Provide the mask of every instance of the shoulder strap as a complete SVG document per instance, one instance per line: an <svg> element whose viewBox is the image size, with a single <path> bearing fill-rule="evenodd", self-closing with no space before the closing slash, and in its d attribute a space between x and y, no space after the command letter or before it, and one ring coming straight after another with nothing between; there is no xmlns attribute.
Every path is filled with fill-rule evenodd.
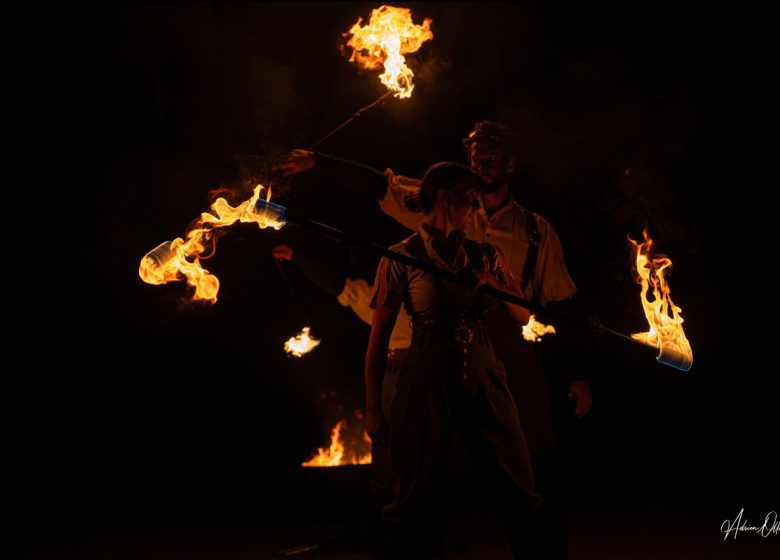
<svg viewBox="0 0 780 560"><path fill-rule="evenodd" d="M533 212L525 208L523 209L526 219L526 224L527 236L529 244L528 251L520 281L521 291L525 294L526 290L535 270L538 258L539 248L541 241L541 236L539 233L536 219Z"/></svg>

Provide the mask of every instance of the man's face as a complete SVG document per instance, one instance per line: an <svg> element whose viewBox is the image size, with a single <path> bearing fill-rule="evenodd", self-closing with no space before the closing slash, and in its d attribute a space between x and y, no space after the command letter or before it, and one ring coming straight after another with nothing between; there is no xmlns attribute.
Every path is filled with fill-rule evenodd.
<svg viewBox="0 0 780 560"><path fill-rule="evenodd" d="M514 165L514 158L505 159L495 140L489 139L479 139L471 144L470 155L470 170L481 179L483 186L482 193L492 193L497 191L506 184Z"/></svg>

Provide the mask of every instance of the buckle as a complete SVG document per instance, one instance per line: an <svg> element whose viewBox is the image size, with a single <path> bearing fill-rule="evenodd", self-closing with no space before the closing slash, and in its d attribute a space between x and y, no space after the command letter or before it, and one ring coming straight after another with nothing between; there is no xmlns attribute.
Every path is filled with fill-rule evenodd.
<svg viewBox="0 0 780 560"><path fill-rule="evenodd" d="M470 343L473 338L473 333L472 329L465 325L461 325L456 327L453 333L453 338L458 342L464 344Z"/></svg>

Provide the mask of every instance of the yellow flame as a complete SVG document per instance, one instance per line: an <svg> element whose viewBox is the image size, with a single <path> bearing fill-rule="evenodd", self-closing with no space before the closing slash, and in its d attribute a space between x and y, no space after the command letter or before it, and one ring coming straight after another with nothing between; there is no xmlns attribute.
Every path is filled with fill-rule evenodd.
<svg viewBox="0 0 780 560"><path fill-rule="evenodd" d="M265 187L257 184L251 197L234 208L221 196L210 207L212 213L204 212L186 234L187 240L180 238L164 243L143 257L139 269L139 275L146 282L154 285L185 279L189 285L195 288L194 300L205 300L215 304L219 287L219 280L200 265L200 257L209 249L213 254L216 229L232 225L238 221L246 223L255 222L262 229L269 227L279 230L285 224L266 208L257 211L255 205ZM266 200L271 199L269 190Z"/></svg>
<svg viewBox="0 0 780 560"><path fill-rule="evenodd" d="M371 440L363 431L362 438L351 447L345 442L342 432L346 430L347 425L345 420L340 420L332 430L331 435L331 442L329 448L319 448L317 454L307 461L301 464L305 467L328 467L355 464L370 464L372 459L371 450Z"/></svg>
<svg viewBox="0 0 780 560"><path fill-rule="evenodd" d="M416 52L424 42L433 38L430 28L432 20L426 17L422 25L415 25L412 20L411 11L406 8L398 8L385 5L373 10L368 25L361 27L362 17L357 21L345 36L352 35L345 45L353 49L349 62L355 62L367 69L377 69L384 64L384 73L380 75L381 82L389 89L395 92L394 97L407 98L411 96L414 87L412 81L414 74L406 64L404 54Z"/></svg>
<svg viewBox="0 0 780 560"><path fill-rule="evenodd" d="M556 332L554 326L550 325L546 325L540 322L536 321L535 316L531 315L527 324L523 326L522 330L524 339L531 342L537 342L541 341L541 337L547 334L555 334Z"/></svg>
<svg viewBox="0 0 780 560"><path fill-rule="evenodd" d="M319 345L321 341L310 337L310 327L304 327L299 334L287 340L284 345L284 348L286 352L296 357L300 357L309 352Z"/></svg>
<svg viewBox="0 0 780 560"><path fill-rule="evenodd" d="M640 243L628 238L634 248L637 280L641 285L641 303L650 328L649 332L631 334L632 338L659 349L662 353L670 351L677 355L685 357L685 362L689 364L692 360L692 351L682 327L683 319L681 315L681 308L672 303L670 291L664 275L673 263L668 257L661 255L653 256L653 242L646 230L642 230L644 241ZM648 297L651 287L652 287L652 302Z"/></svg>

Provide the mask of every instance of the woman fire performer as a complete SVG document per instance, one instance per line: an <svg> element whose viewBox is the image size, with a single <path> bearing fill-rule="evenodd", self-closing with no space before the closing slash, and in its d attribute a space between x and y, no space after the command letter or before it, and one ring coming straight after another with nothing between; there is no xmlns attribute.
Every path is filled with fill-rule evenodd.
<svg viewBox="0 0 780 560"><path fill-rule="evenodd" d="M416 233L390 249L456 273L452 282L384 257L378 266L372 298L373 320L366 360L366 429L374 437L387 426L381 410L381 387L389 337L402 304L413 320L412 344L402 365L391 410L390 455L396 478L394 500L384 511L385 543L389 558L436 558L442 556L445 501L445 469L452 432L458 432L501 516L515 557L530 557L537 532L532 526L542 499L536 492L528 449L513 400L507 387L504 368L493 352L484 318L498 302L476 291L481 283L510 291L500 253L493 245L466 240L464 230L479 205L475 178L466 166L445 161L431 166L424 176L418 196L407 202L424 213L424 221ZM530 317L527 309L504 302L516 323L525 324Z"/></svg>

